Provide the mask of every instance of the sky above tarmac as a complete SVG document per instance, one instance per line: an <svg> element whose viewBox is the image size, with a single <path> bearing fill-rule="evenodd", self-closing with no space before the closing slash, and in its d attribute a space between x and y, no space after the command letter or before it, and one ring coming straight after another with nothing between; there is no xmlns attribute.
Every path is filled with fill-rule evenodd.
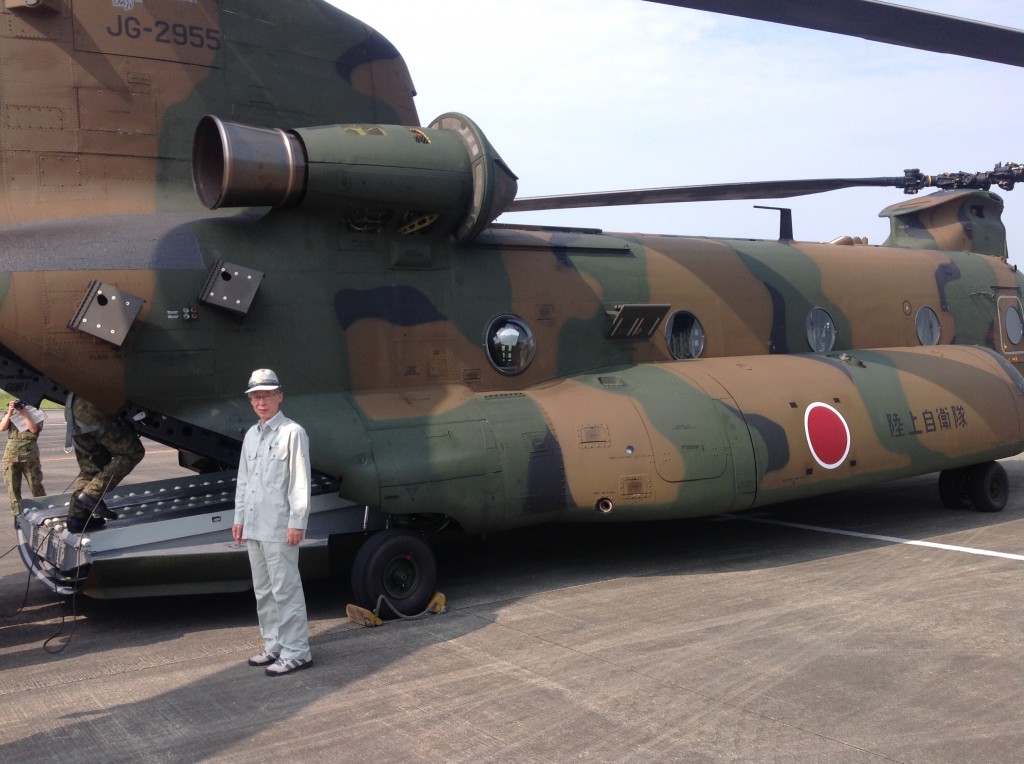
<svg viewBox="0 0 1024 764"><path fill-rule="evenodd" d="M928 173L989 170L998 162L1024 162L1024 68L902 48L853 38L633 0L446 0L441 4L398 0L330 0L386 36L404 56L418 93L416 101L422 125L447 110L461 112L475 120L519 179L519 196L797 178L900 176L907 167ZM898 189L850 189L786 200L711 202L505 214L498 222L595 227L608 231L770 239L778 236L778 213L753 208L759 203L792 208L796 240L827 241L847 233L880 245L889 233L888 221L878 217L880 209L908 198ZM1024 3L1002 0L901 0L901 4L1024 30ZM1024 186L1002 193L1011 262L1024 264Z"/></svg>

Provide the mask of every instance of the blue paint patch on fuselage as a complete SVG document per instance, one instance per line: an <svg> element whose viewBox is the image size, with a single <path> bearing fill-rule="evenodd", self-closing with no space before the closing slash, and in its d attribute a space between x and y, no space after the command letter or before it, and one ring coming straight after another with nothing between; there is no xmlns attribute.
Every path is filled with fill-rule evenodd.
<svg viewBox="0 0 1024 764"><path fill-rule="evenodd" d="M341 289L335 297L335 310L340 324L345 330L361 319L373 318L386 321L396 326L414 326L446 320L445 316L439 311L425 294L419 290L408 286L385 286L366 290L350 289Z"/></svg>
<svg viewBox="0 0 1024 764"><path fill-rule="evenodd" d="M351 82L354 72L361 67L380 59L387 60L400 58L400 53L391 42L375 31L367 29L373 33L338 58L335 64L335 68L338 74L348 82Z"/></svg>
<svg viewBox="0 0 1024 764"><path fill-rule="evenodd" d="M760 435L766 447L768 460L764 471L771 472L782 468L790 461L790 450L787 436L783 427L762 415L750 414L744 414L743 416L749 428Z"/></svg>
<svg viewBox="0 0 1024 764"><path fill-rule="evenodd" d="M942 264L936 269L935 278L940 298L940 303L942 310L948 310L948 302L946 291L948 285L962 278L962 274L960 269L956 263L952 262Z"/></svg>
<svg viewBox="0 0 1024 764"><path fill-rule="evenodd" d="M11 272L123 270L172 270L205 268L200 245L190 225L199 218L186 214L148 214L142 215L97 217L37 222L0 227L0 271Z"/></svg>
<svg viewBox="0 0 1024 764"><path fill-rule="evenodd" d="M527 514L556 512L565 509L569 492L565 477L566 473L562 451L560 445L552 432L547 430L542 441L533 448L529 456L527 472L527 495L523 498L524 506L523 511Z"/></svg>
<svg viewBox="0 0 1024 764"><path fill-rule="evenodd" d="M786 327L786 302L784 296L770 283L762 282L769 294L772 302L772 321L770 333L769 352L773 354L787 354L789 351Z"/></svg>

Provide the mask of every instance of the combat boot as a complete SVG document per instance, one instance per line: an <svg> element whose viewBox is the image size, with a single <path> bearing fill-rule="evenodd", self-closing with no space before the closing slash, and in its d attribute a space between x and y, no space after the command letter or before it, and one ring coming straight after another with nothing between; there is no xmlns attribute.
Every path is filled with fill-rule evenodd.
<svg viewBox="0 0 1024 764"><path fill-rule="evenodd" d="M108 508L103 499L100 499L96 506L93 510L92 514L94 518L106 520L116 520L120 516Z"/></svg>
<svg viewBox="0 0 1024 764"><path fill-rule="evenodd" d="M118 515L108 508L103 499L97 499L82 491L77 494L74 498L76 505L97 518L107 520L114 520L118 519Z"/></svg>
<svg viewBox="0 0 1024 764"><path fill-rule="evenodd" d="M86 530L95 531L103 528L106 522L103 518L96 517L89 515L82 516L76 515L68 515L66 523L67 532L79 534Z"/></svg>

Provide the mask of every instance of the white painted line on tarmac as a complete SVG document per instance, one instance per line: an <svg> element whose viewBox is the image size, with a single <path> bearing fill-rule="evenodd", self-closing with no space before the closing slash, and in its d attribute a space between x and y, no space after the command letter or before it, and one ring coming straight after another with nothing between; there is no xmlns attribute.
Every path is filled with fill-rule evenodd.
<svg viewBox="0 0 1024 764"><path fill-rule="evenodd" d="M1024 555L923 541L873 534L822 527L789 522L750 517L751 518L741 517L740 519L750 522L775 525L828 533L909 545L919 546L986 556L996 557L1013 560L1024 561Z"/></svg>

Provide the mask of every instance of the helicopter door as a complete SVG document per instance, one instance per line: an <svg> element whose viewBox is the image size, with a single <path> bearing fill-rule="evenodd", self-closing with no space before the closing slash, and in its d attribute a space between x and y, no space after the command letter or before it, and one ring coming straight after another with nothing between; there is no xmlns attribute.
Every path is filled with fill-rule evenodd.
<svg viewBox="0 0 1024 764"><path fill-rule="evenodd" d="M997 311L999 326L999 335L1000 349L1003 354L1010 356L1012 361L1016 362L1019 358L1024 359L1024 310L1018 295L1000 295L997 299Z"/></svg>
<svg viewBox="0 0 1024 764"><path fill-rule="evenodd" d="M661 479L670 482L703 480L721 477L730 465L713 401L701 391L694 395L660 401L644 400L641 395L633 401L638 413L645 426L653 446L655 468Z"/></svg>
<svg viewBox="0 0 1024 764"><path fill-rule="evenodd" d="M684 481L714 479L729 481L734 492L733 510L751 506L755 498L757 486L755 457L749 432L735 400L725 387L713 377L700 371L688 361L664 364L664 368L686 384L685 407L676 407L674 425L675 438L683 463L684 475L671 475L672 466L666 462L658 462L658 473L666 480Z"/></svg>

